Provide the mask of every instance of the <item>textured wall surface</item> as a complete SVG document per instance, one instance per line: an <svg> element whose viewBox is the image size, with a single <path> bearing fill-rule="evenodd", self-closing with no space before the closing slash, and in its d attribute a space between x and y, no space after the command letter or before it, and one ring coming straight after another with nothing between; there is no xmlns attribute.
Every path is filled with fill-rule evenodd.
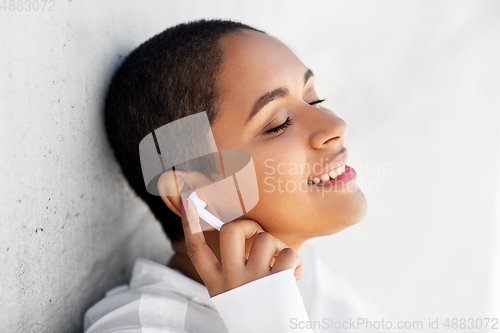
<svg viewBox="0 0 500 333"><path fill-rule="evenodd" d="M391 320L425 320L432 318L485 316L492 298L492 252L495 211L493 203L498 192L500 104L498 100L500 69L500 1L309 1L149 1L103 1L59 0L40 4L37 11L27 9L28 4L0 9L0 332L80 332L83 312L110 288L128 280L133 260L140 255L164 263L171 252L169 245L146 206L139 201L125 183L104 135L102 117L103 100L113 71L135 46L171 25L199 18L231 18L257 27L283 40L315 72L317 91L330 108L349 123L347 139L351 160L370 204L366 220L336 235L312 240L338 272L346 277Z"/></svg>

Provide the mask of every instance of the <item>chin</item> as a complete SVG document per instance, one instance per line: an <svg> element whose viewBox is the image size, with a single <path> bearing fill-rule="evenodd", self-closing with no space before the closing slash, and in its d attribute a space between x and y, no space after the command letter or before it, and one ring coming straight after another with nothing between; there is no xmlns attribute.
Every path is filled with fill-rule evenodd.
<svg viewBox="0 0 500 333"><path fill-rule="evenodd" d="M355 200L353 199L354 202L351 202L348 210L344 212L343 217L341 220L341 223L336 222L336 228L334 232L330 233L331 234L339 232L347 228L360 222L365 218L367 211L367 201L363 193L359 191L360 196L357 196Z"/></svg>
<svg viewBox="0 0 500 333"><path fill-rule="evenodd" d="M349 218L346 219L346 227L356 224L362 221L366 215L367 211L367 202L366 198L363 193L359 190L359 195L355 203L353 203L353 207L352 212L349 217Z"/></svg>

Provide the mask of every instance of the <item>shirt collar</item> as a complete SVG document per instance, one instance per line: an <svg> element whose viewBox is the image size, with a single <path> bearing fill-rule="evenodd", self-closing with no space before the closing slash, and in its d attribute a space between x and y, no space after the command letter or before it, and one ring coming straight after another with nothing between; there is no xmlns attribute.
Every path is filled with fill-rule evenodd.
<svg viewBox="0 0 500 333"><path fill-rule="evenodd" d="M187 277L177 270L144 258L137 258L134 264L132 275L130 282L130 289L147 289L153 286L159 286L163 289L172 291L184 296L194 302L204 305L217 311L210 299L210 296L206 287L193 279Z"/></svg>

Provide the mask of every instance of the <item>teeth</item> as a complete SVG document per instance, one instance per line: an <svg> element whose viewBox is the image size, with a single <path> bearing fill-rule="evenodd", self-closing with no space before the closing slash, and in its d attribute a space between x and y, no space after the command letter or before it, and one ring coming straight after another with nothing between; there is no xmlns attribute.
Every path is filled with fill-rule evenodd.
<svg viewBox="0 0 500 333"><path fill-rule="evenodd" d="M331 179L335 179L338 175L335 170L328 173L328 175L329 175Z"/></svg>
<svg viewBox="0 0 500 333"><path fill-rule="evenodd" d="M324 181L322 182L330 180L330 178L329 174L325 174L323 175L322 175L320 179L322 180L320 181Z"/></svg>
<svg viewBox="0 0 500 333"><path fill-rule="evenodd" d="M331 179L334 179L345 172L345 165L342 165L342 166L321 176L320 178L314 178L312 182L309 182L309 184L316 184L318 183L327 181Z"/></svg>
<svg viewBox="0 0 500 333"><path fill-rule="evenodd" d="M337 174L337 175L341 175L345 170L345 166L346 165L342 166L334 170Z"/></svg>

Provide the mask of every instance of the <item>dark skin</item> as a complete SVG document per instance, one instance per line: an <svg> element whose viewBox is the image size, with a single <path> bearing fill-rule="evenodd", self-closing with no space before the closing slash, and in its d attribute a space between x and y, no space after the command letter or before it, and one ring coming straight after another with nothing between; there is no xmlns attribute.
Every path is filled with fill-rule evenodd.
<svg viewBox="0 0 500 333"><path fill-rule="evenodd" d="M326 193L322 193L306 183L314 176L314 165L319 163L323 166L338 156L344 147L347 124L331 111L316 102L320 99L314 89L314 76L307 75L308 69L289 48L275 38L255 31L245 30L228 36L219 41L224 51L224 59L216 82L220 92L221 118L211 127L218 149L243 149L251 153L256 172L259 190L259 203L238 220L224 224L220 232L214 229L206 230L193 236L186 222L193 211L183 215L180 195L161 196L166 205L177 214L184 217L186 241L172 243L174 254L166 266L179 270L188 277L207 286L212 296L268 274L277 265L281 268L298 268L301 262L296 253L307 239L333 234L362 220L366 212L366 199L354 180ZM159 181L160 193L167 193L160 188L180 188L186 183L196 188L203 183L202 176L177 172L182 184L176 182L172 174L165 173ZM263 107L251 120L247 121L255 102L263 95L280 87L286 88L287 94L282 94ZM227 281L238 281L219 286L207 281L222 271ZM297 185L305 191L278 191L286 183ZM292 118L292 125L271 133L266 132L283 124L288 118ZM254 272L244 273L244 267L255 262ZM193 256L206 259L193 264ZM230 257L235 251L242 258ZM291 172L292 165L301 167ZM281 251L285 252L283 259L279 259ZM313 166L309 170L303 166ZM273 169L275 174L268 176Z"/></svg>
<svg viewBox="0 0 500 333"><path fill-rule="evenodd" d="M173 242L172 246L174 254L169 261L167 265L168 267L179 270L181 272L186 276L202 284L205 284L201 278L188 255L187 249L185 241L180 242ZM207 234L214 233L219 233L214 229L211 231L204 231L206 241L209 247L213 249L215 255L220 261L220 252L218 244L219 244L218 236L207 236Z"/></svg>

